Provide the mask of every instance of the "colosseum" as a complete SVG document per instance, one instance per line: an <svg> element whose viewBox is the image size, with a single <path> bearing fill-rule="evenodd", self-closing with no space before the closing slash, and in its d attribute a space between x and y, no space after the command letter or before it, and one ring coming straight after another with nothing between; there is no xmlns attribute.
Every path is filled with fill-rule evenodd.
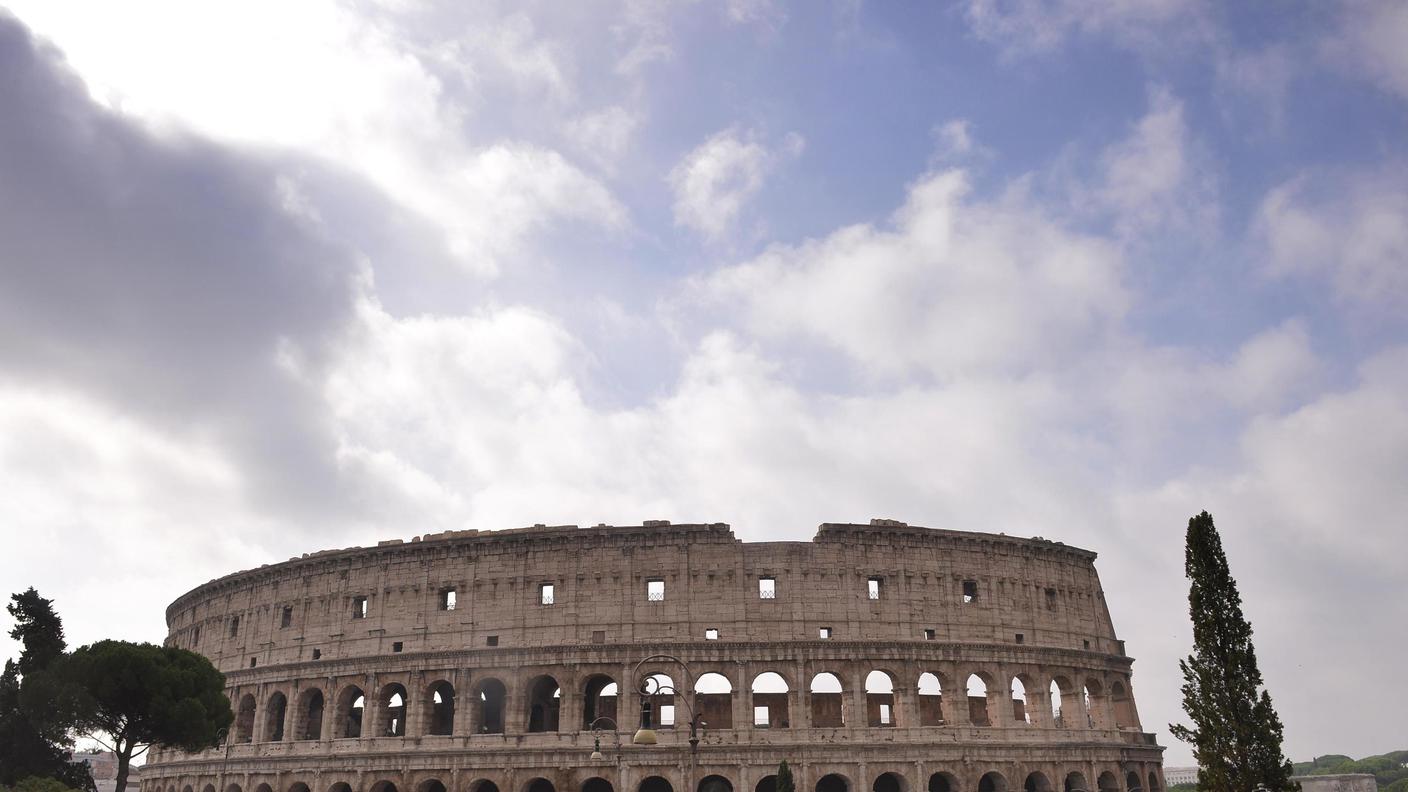
<svg viewBox="0 0 1408 792"><path fill-rule="evenodd" d="M194 754L155 750L142 773L142 792L772 792L784 759L802 792L1162 792L1161 747L1140 726L1131 688L1131 660L1113 629L1091 552L1053 541L915 527L889 519L867 524L823 524L811 542L741 542L726 524L537 527L489 532L459 531L311 554L211 581L178 598L168 609L169 643L199 651L224 672L236 719L221 748Z"/></svg>

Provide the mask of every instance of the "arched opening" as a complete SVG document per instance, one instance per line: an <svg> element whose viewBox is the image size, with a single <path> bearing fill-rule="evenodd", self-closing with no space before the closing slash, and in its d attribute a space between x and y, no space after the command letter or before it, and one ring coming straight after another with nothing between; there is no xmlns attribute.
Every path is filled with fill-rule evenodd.
<svg viewBox="0 0 1408 792"><path fill-rule="evenodd" d="M593 777L585 781L581 787L581 792L614 792L614 788L610 781L600 777Z"/></svg>
<svg viewBox="0 0 1408 792"><path fill-rule="evenodd" d="M296 782L289 786L288 792L311 792L310 788L305 782Z"/></svg>
<svg viewBox="0 0 1408 792"><path fill-rule="evenodd" d="M768 775L759 780L755 787L754 792L777 792L777 775Z"/></svg>
<svg viewBox="0 0 1408 792"><path fill-rule="evenodd" d="M650 691L655 691L648 698L653 714L653 722L656 728L673 728L675 724L675 696L676 690L673 679L669 675L662 673L655 673L648 676L645 683Z"/></svg>
<svg viewBox="0 0 1408 792"><path fill-rule="evenodd" d="M1019 675L1012 678L1011 685L1012 710L1014 723L1021 724L1032 724L1026 689L1026 681Z"/></svg>
<svg viewBox="0 0 1408 792"><path fill-rule="evenodd" d="M268 741L279 742L284 739L284 728L287 711L287 697L281 692L275 692L270 697L266 705L265 726L265 734Z"/></svg>
<svg viewBox="0 0 1408 792"><path fill-rule="evenodd" d="M1111 686L1111 695L1117 729L1139 729L1139 721L1134 706L1133 698L1129 693L1127 687L1121 681L1116 681Z"/></svg>
<svg viewBox="0 0 1408 792"><path fill-rule="evenodd" d="M1142 792L1142 785L1140 777L1138 773L1130 770L1126 775L1126 784L1128 792Z"/></svg>
<svg viewBox="0 0 1408 792"><path fill-rule="evenodd" d="M722 674L710 672L701 675L695 685L695 708L710 730L733 728L732 717L732 687L730 681Z"/></svg>
<svg viewBox="0 0 1408 792"><path fill-rule="evenodd" d="M907 783L902 775L892 772L885 772L876 777L872 786L872 792L907 792Z"/></svg>
<svg viewBox="0 0 1408 792"><path fill-rule="evenodd" d="M495 782L486 779L471 785L471 792L499 792L499 788Z"/></svg>
<svg viewBox="0 0 1408 792"><path fill-rule="evenodd" d="M991 726L991 721L988 709L988 680L976 673L968 675L966 682L966 691L970 722L973 726Z"/></svg>
<svg viewBox="0 0 1408 792"><path fill-rule="evenodd" d="M1058 676L1053 678L1049 691L1053 725L1059 728L1064 728L1069 726L1066 716L1068 696L1072 690L1071 683L1064 677Z"/></svg>
<svg viewBox="0 0 1408 792"><path fill-rule="evenodd" d="M1105 771L1100 774L1097 779L1097 784L1099 792L1120 792L1120 785L1117 777L1113 772Z"/></svg>
<svg viewBox="0 0 1408 792"><path fill-rule="evenodd" d="M1148 792L1161 792L1160 780L1156 771L1150 771L1148 778Z"/></svg>
<svg viewBox="0 0 1408 792"><path fill-rule="evenodd" d="M194 792L193 788L189 783L182 788L182 792Z"/></svg>
<svg viewBox="0 0 1408 792"><path fill-rule="evenodd" d="M720 775L708 775L701 779L697 785L697 792L733 792L733 785L728 779Z"/></svg>
<svg viewBox="0 0 1408 792"><path fill-rule="evenodd" d="M984 774L980 779L978 787L978 792L1007 792L1007 782L1004 776L995 770Z"/></svg>
<svg viewBox="0 0 1408 792"><path fill-rule="evenodd" d="M350 784L343 782L338 782L333 784L329 787L328 792L352 792Z"/></svg>
<svg viewBox="0 0 1408 792"><path fill-rule="evenodd" d="M346 687L339 696L337 708L335 712L338 726L334 736L340 738L356 738L361 736L365 706L365 696L359 687L354 685Z"/></svg>
<svg viewBox="0 0 1408 792"><path fill-rule="evenodd" d="M429 686L427 690L429 699L427 733L433 736L444 736L453 734L455 710L455 694L453 686L447 680L438 680Z"/></svg>
<svg viewBox="0 0 1408 792"><path fill-rule="evenodd" d="M376 731L376 736L404 737L406 733L406 706L407 696L405 687L398 683L392 683L383 687L378 699L381 710L379 717L379 727Z"/></svg>
<svg viewBox="0 0 1408 792"><path fill-rule="evenodd" d="M600 718L608 718L617 723L617 711L618 685L611 677L604 675L594 675L587 680L584 687L583 729L590 730L593 722Z"/></svg>
<svg viewBox="0 0 1408 792"><path fill-rule="evenodd" d="M506 688L499 679L488 678L481 681L476 688L475 701L476 705L475 732L481 734L502 734L504 730L504 708L506 696Z"/></svg>
<svg viewBox="0 0 1408 792"><path fill-rule="evenodd" d="M256 711L256 703L253 695L247 693L241 697L237 711L235 723L235 743L247 743L252 742Z"/></svg>
<svg viewBox="0 0 1408 792"><path fill-rule="evenodd" d="M561 704L561 688L553 677L545 675L534 679L529 685L527 731L531 733L558 732Z"/></svg>
<svg viewBox="0 0 1408 792"><path fill-rule="evenodd" d="M1104 704L1105 700L1102 687L1098 680L1092 678L1087 680L1081 694L1086 714L1086 727L1091 728L1105 728L1104 711Z"/></svg>
<svg viewBox="0 0 1408 792"><path fill-rule="evenodd" d="M843 704L843 688L837 675L827 672L815 674L809 685L811 723L812 727L839 727L844 725Z"/></svg>
<svg viewBox="0 0 1408 792"><path fill-rule="evenodd" d="M926 672L919 675L917 686L920 726L936 726L944 724L944 716L942 706L942 687L939 677L933 673Z"/></svg>
<svg viewBox="0 0 1408 792"><path fill-rule="evenodd" d="M1034 771L1028 775L1024 782L1024 792L1053 792L1050 781L1046 775L1039 771Z"/></svg>
<svg viewBox="0 0 1408 792"><path fill-rule="evenodd" d="M955 792L958 788L958 782L956 777L951 774L943 772L939 772L930 776L927 787L928 792Z"/></svg>
<svg viewBox="0 0 1408 792"><path fill-rule="evenodd" d="M207 784L202 788L202 792L216 792L216 787L212 784Z"/></svg>
<svg viewBox="0 0 1408 792"><path fill-rule="evenodd" d="M322 735L322 723L325 705L323 692L319 689L314 688L303 691L300 695L295 724L295 731L296 739L305 740L320 740Z"/></svg>
<svg viewBox="0 0 1408 792"><path fill-rule="evenodd" d="M1063 792L1090 792L1083 774L1077 771L1073 771L1066 776L1063 785Z"/></svg>
<svg viewBox="0 0 1408 792"><path fill-rule="evenodd" d="M399 792L397 787L391 780L382 780L373 784L370 788L370 792Z"/></svg>
<svg viewBox="0 0 1408 792"><path fill-rule="evenodd" d="M555 787L552 782L545 778L539 777L530 781L524 788L524 792L556 792Z"/></svg>
<svg viewBox="0 0 1408 792"><path fill-rule="evenodd" d="M833 773L824 775L818 780L815 788L815 792L850 792L850 784L848 779L842 775Z"/></svg>
<svg viewBox="0 0 1408 792"><path fill-rule="evenodd" d="M271 785L267 783L261 783L256 787L255 792L273 792Z"/></svg>
<svg viewBox="0 0 1408 792"><path fill-rule="evenodd" d="M865 679L867 722L870 727L895 727L894 686L893 678L885 671L872 670Z"/></svg>
<svg viewBox="0 0 1408 792"><path fill-rule="evenodd" d="M240 785L236 783L230 783L226 788L226 792L242 792L242 789Z"/></svg>
<svg viewBox="0 0 1408 792"><path fill-rule="evenodd" d="M417 787L417 792L448 792L444 783L438 779L432 778L422 781Z"/></svg>
<svg viewBox="0 0 1408 792"><path fill-rule="evenodd" d="M751 686L753 715L753 724L755 728L790 728L789 688L784 678L775 672L764 672L756 675Z"/></svg>
<svg viewBox="0 0 1408 792"><path fill-rule="evenodd" d="M638 787L638 792L673 792L673 788L670 782L666 779L660 776L649 776L642 781Z"/></svg>

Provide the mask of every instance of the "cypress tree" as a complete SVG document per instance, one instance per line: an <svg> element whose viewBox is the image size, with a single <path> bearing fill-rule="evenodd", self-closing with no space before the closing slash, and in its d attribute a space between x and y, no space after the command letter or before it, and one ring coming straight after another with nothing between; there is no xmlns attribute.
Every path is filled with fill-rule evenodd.
<svg viewBox="0 0 1408 792"><path fill-rule="evenodd" d="M776 781L775 792L795 792L795 787L792 773L785 759L779 765L776 777Z"/></svg>
<svg viewBox="0 0 1408 792"><path fill-rule="evenodd" d="M1206 511L1190 519L1187 529L1185 571L1190 583L1189 600L1194 639L1193 654L1179 663L1183 673L1183 707L1194 726L1170 725L1173 736L1192 745L1199 768L1197 789L1201 792L1254 792L1260 784L1273 792L1296 792L1300 785L1290 780L1292 765L1282 754L1283 729L1259 671L1251 638L1252 628L1243 616L1240 597L1212 518Z"/></svg>

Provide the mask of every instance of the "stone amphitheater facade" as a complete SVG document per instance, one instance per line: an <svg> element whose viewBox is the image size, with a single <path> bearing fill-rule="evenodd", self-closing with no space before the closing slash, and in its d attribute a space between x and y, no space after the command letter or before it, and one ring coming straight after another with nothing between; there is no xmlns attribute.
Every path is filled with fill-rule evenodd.
<svg viewBox="0 0 1408 792"><path fill-rule="evenodd" d="M1131 685L1131 659L1115 635L1091 552L1052 541L914 527L888 519L867 524L823 524L811 542L740 542L726 524L537 527L493 532L460 531L311 554L214 580L182 596L168 608L169 644L200 651L224 673L236 720L222 748L194 754L155 750L142 773L142 792L774 792L778 764L787 760L799 792L1163 792L1162 749L1140 726ZM633 744L643 705L651 709L658 745Z"/></svg>

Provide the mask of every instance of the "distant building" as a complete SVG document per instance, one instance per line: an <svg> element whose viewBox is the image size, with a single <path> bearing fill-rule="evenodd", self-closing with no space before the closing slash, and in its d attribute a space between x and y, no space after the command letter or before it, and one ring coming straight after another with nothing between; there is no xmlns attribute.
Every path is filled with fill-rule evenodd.
<svg viewBox="0 0 1408 792"><path fill-rule="evenodd" d="M1292 780L1301 783L1302 792L1377 792L1377 782L1375 776L1371 774L1337 774L1335 775L1321 775L1293 776Z"/></svg>
<svg viewBox="0 0 1408 792"><path fill-rule="evenodd" d="M1180 784L1196 783L1199 769L1196 765L1191 767L1164 767L1164 775L1166 784L1170 786Z"/></svg>
<svg viewBox="0 0 1408 792"><path fill-rule="evenodd" d="M114 792L116 788L117 756L111 751L79 751L72 754L73 761L78 762L87 761L98 792ZM140 780L140 765L130 765L126 788L136 790Z"/></svg>

